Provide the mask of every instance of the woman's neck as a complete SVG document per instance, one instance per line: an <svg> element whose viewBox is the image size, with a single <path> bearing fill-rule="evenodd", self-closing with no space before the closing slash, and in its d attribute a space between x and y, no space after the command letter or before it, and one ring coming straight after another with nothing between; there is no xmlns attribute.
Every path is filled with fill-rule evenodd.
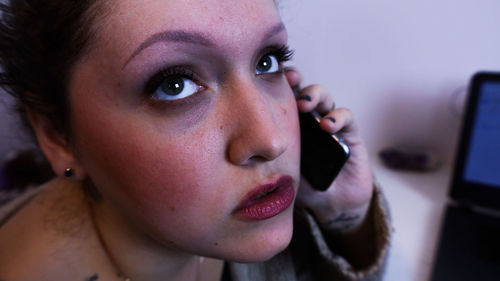
<svg viewBox="0 0 500 281"><path fill-rule="evenodd" d="M222 269L222 261L218 261L201 257L183 252L173 246L167 246L160 243L142 232L129 221L119 214L105 202L89 202L91 215L97 236L102 246L102 254L107 256L110 265L124 280L128 278L132 281L136 281L149 280L147 281L164 280L167 276L169 280L183 280L204 281L219 280Z"/></svg>

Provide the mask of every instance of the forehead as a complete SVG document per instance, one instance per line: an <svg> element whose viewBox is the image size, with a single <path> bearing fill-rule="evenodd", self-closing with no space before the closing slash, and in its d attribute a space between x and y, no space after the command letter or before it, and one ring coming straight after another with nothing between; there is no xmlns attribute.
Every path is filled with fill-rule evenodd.
<svg viewBox="0 0 500 281"><path fill-rule="evenodd" d="M114 1L104 22L100 27L100 34L104 40L114 45L119 42L124 54L130 53L145 40L156 33L171 30L178 30L193 31L205 34L214 41L223 46L251 40L262 40L259 36L263 36L268 29L280 22L280 17L273 0L145 0L139 1L133 0Z"/></svg>

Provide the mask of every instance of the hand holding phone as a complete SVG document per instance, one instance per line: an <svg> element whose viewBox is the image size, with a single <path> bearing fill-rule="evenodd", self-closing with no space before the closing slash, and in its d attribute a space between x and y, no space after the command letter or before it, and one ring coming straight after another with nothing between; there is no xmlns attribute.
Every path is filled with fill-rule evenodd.
<svg viewBox="0 0 500 281"><path fill-rule="evenodd" d="M373 177L367 150L361 138L352 112L346 108L340 108L333 110L327 110L334 106L329 91L320 85L310 85L300 89L300 97L297 102L298 109L307 113L299 113L302 143L301 175L304 179L300 185L296 200L297 204L311 211L324 228L342 232L352 230L359 226L369 209L374 193ZM299 73L291 67L285 74L289 84L296 93L302 80ZM350 221L348 229L343 220L338 223L329 223L348 213L360 218L355 222ZM316 113L308 112L313 108L336 119L331 123ZM331 133L340 131L350 143L356 144L349 148L339 136ZM318 125L320 120L325 124ZM327 190L323 192L314 190ZM352 153L354 157L348 156Z"/></svg>
<svg viewBox="0 0 500 281"><path fill-rule="evenodd" d="M341 137L335 134L331 134L323 130L319 124L321 117L315 110L311 112L299 112L299 117L301 136L301 174L305 177L312 187L318 190L324 191L328 189L347 161L350 154L350 148ZM298 95L297 89L293 89L296 96Z"/></svg>

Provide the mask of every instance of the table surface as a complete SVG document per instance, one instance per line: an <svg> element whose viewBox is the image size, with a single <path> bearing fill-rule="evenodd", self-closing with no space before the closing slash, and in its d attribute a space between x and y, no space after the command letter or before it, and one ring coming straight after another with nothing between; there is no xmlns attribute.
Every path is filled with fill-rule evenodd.
<svg viewBox="0 0 500 281"><path fill-rule="evenodd" d="M432 272L435 253L440 233L441 223L448 198L448 193L451 171L451 165L443 165L434 171L422 173L414 172L397 171L385 167L380 162L375 160L373 166L375 176L382 188L389 202L392 216L394 229L388 263L384 281L423 281L430 280Z"/></svg>

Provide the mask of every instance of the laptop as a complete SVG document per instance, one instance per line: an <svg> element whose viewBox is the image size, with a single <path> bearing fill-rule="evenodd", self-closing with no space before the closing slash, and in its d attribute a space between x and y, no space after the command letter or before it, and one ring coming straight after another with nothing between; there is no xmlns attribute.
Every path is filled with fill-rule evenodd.
<svg viewBox="0 0 500 281"><path fill-rule="evenodd" d="M483 281L500 280L500 73L486 72L481 72L474 75L469 85L468 98L451 182L450 195L451 199L446 208L435 258L431 281L444 281L479 280Z"/></svg>

